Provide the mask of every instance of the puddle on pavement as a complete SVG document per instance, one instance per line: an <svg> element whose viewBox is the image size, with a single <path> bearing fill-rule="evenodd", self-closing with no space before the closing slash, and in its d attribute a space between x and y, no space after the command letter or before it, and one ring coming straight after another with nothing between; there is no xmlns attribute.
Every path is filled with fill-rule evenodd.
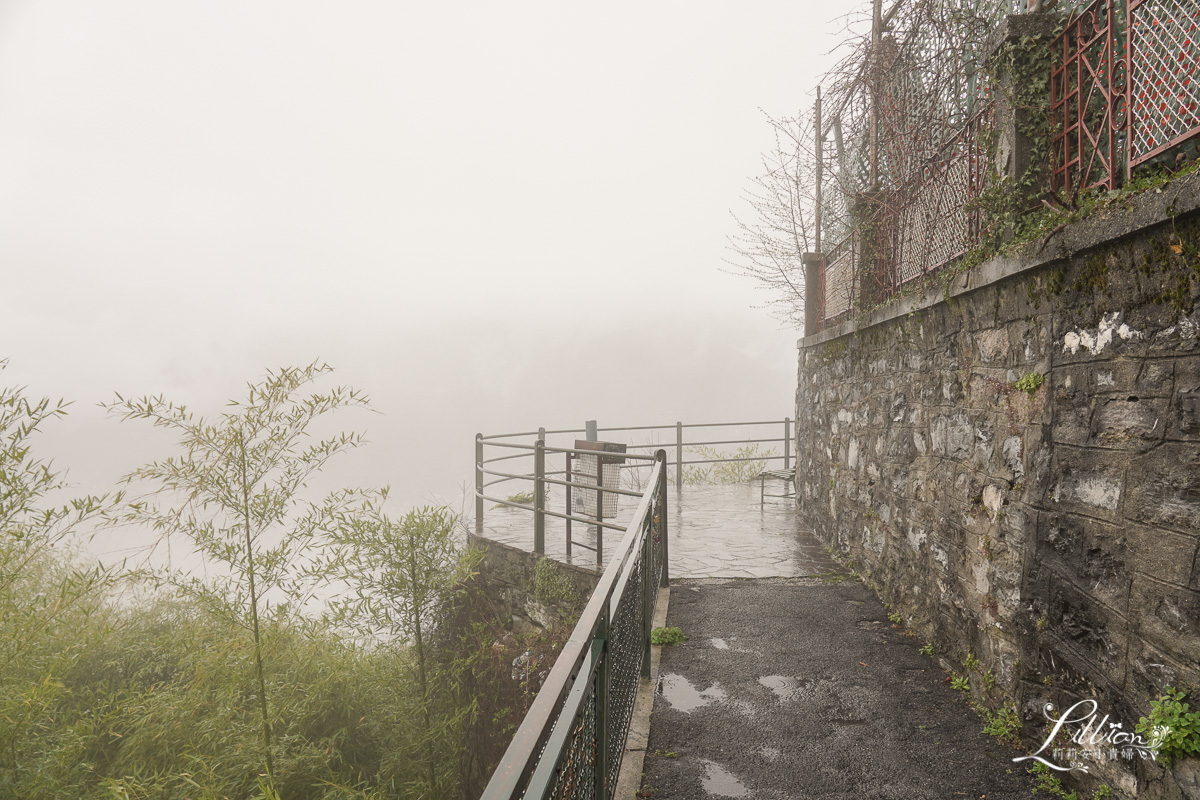
<svg viewBox="0 0 1200 800"><path fill-rule="evenodd" d="M747 788L738 778L715 762L704 760L703 765L702 787L710 795L721 797L746 797L749 793Z"/></svg>
<svg viewBox="0 0 1200 800"><path fill-rule="evenodd" d="M666 673L661 676L656 689L656 693L663 696L672 708L687 713L711 703L726 700L727 692L716 682L702 692L684 676L673 673Z"/></svg>
<svg viewBox="0 0 1200 800"><path fill-rule="evenodd" d="M729 645L725 639L717 638L711 638L709 641L710 645L715 648L721 650L730 650Z"/></svg>
<svg viewBox="0 0 1200 800"><path fill-rule="evenodd" d="M812 682L789 676L771 675L758 678L760 684L769 689L782 701L794 697L803 687Z"/></svg>

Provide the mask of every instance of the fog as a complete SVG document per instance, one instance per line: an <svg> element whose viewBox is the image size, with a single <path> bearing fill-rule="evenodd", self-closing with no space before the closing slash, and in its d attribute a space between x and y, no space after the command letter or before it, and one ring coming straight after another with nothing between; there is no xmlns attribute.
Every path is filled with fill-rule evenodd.
<svg viewBox="0 0 1200 800"><path fill-rule="evenodd" d="M50 424L38 447L83 490L102 491L129 468L170 451L170 439L105 417L96 404L114 396L159 393L210 414L270 368L324 360L337 368L336 381L368 391L378 414L346 413L341 426L367 432L372 445L330 465L336 484L390 485L398 508L433 500L457 503L470 476L474 433L562 426L658 424L785 416L793 409L796 334L757 308L764 298L724 262L740 195L772 141L762 113L789 114L808 104L845 6L788 2L648 4L301 2L171 4L144 0L6 0L0 7L0 354L11 360L2 380L75 402L68 419Z"/></svg>

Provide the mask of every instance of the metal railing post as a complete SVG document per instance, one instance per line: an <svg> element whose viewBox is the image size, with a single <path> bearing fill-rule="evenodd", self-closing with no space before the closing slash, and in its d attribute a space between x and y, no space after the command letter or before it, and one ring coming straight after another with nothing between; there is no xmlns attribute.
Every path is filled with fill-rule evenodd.
<svg viewBox="0 0 1200 800"><path fill-rule="evenodd" d="M599 452L596 457L597 470L596 481L596 517L597 521L596 532L596 562L598 567L603 566L603 547L604 527L600 524L603 519L603 460Z"/></svg>
<svg viewBox="0 0 1200 800"><path fill-rule="evenodd" d="M569 452L565 454L565 479L568 484L565 488L565 513L567 517L565 521L565 542L566 554L569 560L572 553L572 544L573 532L571 516L572 516L573 494L573 487L570 485L573 481L572 470L573 472L573 454Z"/></svg>
<svg viewBox="0 0 1200 800"><path fill-rule="evenodd" d="M608 663L611 652L609 648L610 601L604 603L594 639L602 642L596 682L595 715L595 731L596 741L594 786L595 790L594 797L600 800L608 800L607 785L609 753L608 743L609 681L610 676Z"/></svg>
<svg viewBox="0 0 1200 800"><path fill-rule="evenodd" d="M475 440L475 488L476 492L475 505L475 531L478 535L483 533L484 515L483 485L484 481L483 466L483 437L482 433L477 433Z"/></svg>
<svg viewBox="0 0 1200 800"><path fill-rule="evenodd" d="M676 427L676 489L677 497L681 494L683 471L682 445L683 429L682 422L677 420Z"/></svg>
<svg viewBox="0 0 1200 800"><path fill-rule="evenodd" d="M669 586L668 510L667 497L666 454L665 450L660 450L655 454L663 466L655 489L659 494L659 541L661 549L661 574L659 586L664 588Z"/></svg>
<svg viewBox="0 0 1200 800"><path fill-rule="evenodd" d="M545 554L545 460L544 441L540 439L535 443L534 458L534 476L535 480L534 493L534 552L538 554Z"/></svg>
<svg viewBox="0 0 1200 800"><path fill-rule="evenodd" d="M646 520L641 556L642 564L641 599L642 607L642 640L643 654L640 672L642 678L649 681L650 675L651 634L653 625L652 612L653 607L651 593L657 590L653 583L654 551L654 542L656 527L652 511L650 519Z"/></svg>
<svg viewBox="0 0 1200 800"><path fill-rule="evenodd" d="M791 422L790 417L785 417L784 422L784 440L783 444L784 458L784 470L790 469L791 437Z"/></svg>

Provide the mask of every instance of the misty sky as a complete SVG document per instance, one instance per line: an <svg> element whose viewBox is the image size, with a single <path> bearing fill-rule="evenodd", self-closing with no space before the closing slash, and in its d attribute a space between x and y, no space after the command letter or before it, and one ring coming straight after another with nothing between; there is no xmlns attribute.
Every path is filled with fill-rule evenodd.
<svg viewBox="0 0 1200 800"><path fill-rule="evenodd" d="M797 335L757 308L764 298L748 280L721 272L734 208L772 140L760 110L779 116L807 107L850 2L497 3L0 0L0 356L12 360L3 380L76 401L71 420L55 426L43 445L76 480L92 489L164 450L94 407L113 393L158 393L213 411L269 366L328 360L341 380L369 391L381 416L345 418L346 427L367 428L374 445L343 462L347 483L391 484L402 504L452 495L469 476L473 432L576 425L595 417L604 425L783 416L792 412Z"/></svg>

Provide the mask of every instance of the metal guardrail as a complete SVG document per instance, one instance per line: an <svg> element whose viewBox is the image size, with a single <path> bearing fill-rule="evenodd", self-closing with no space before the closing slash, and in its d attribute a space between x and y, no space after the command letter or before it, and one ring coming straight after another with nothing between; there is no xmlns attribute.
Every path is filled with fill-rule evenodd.
<svg viewBox="0 0 1200 800"><path fill-rule="evenodd" d="M573 491L581 489L596 493L596 508L602 508L603 496L607 494L641 497L641 492L616 486L598 485L575 480L568 459L596 455L597 451L547 445L546 436L581 436L590 432L586 429L540 429L533 431L488 435L477 434L475 440L475 532L484 534L485 502L533 513L533 553L545 553L546 517L566 520L566 551L569 557L574 546L595 550L597 567L603 564L605 531L625 532L627 527L595 517L582 515L573 506ZM673 466L677 493L683 489L684 467L720 463L770 461L782 460L784 470L791 466L791 419L721 423L703 423L595 428L596 435L635 432L645 435L666 431L674 433L674 441L627 445L627 452L618 455L628 462L624 469L650 468L654 462L654 456L629 451L670 447L674 449L674 460L665 463L664 470ZM684 459L684 447L782 443L782 455L764 455L708 459ZM685 431L690 429L741 428L782 424L783 438L703 439L685 442ZM488 487L512 481L524 482L532 491L532 504L513 501L488 492ZM595 546L575 540L572 535L572 523L594 526L596 530ZM547 508L548 486L565 486L565 502L562 512ZM498 462L532 457L532 471L527 473L497 467ZM547 469L547 457L563 456L561 468ZM488 448L504 451L494 456Z"/></svg>
<svg viewBox="0 0 1200 800"><path fill-rule="evenodd" d="M660 448L652 457L648 491L643 494L618 550L604 572L579 621L480 799L501 800L560 798L611 798L615 789L640 679L649 679L650 634L659 588L669 585L666 452ZM538 453L545 445L539 440Z"/></svg>

